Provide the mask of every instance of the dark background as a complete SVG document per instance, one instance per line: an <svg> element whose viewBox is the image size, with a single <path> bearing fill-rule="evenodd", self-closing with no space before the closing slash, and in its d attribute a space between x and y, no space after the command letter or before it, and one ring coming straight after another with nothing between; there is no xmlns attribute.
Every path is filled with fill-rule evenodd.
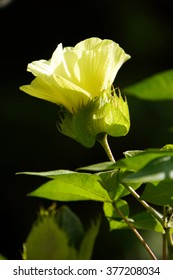
<svg viewBox="0 0 173 280"><path fill-rule="evenodd" d="M35 0L15 0L10 4L0 9L0 127L1 131L0 152L1 175L0 180L0 252L10 259L20 259L20 251L39 209L41 205L49 206L51 202L46 200L27 197L26 194L41 184L40 179L14 174L19 171L39 171L59 169L73 169L77 167L108 160L98 143L91 149L86 149L71 139L62 135L57 131L56 124L58 116L57 107L53 104L31 97L24 93L19 91L19 86L30 82L32 78L30 74L26 72L26 67L29 62L43 58L49 59L57 45L62 42L64 46L73 46L80 41L93 36L115 40L133 58L124 64L115 81L115 85L122 88L159 71L163 71L172 68L173 62L173 11L171 1L145 0L137 1L120 0L78 1L59 1L51 0L47 1ZM173 126L172 107L172 102L152 102L142 101L128 97L131 119L131 129L129 135L123 138L110 138L110 144L116 159L121 158L124 150L141 149L152 147L161 147L168 143L172 143L172 134L169 129ZM107 223L103 220L100 233L98 237L93 255L97 259L125 259L147 258L143 251L138 250L139 244L135 247L136 239L131 233L118 231L109 233ZM84 220L101 209L100 203L77 202L67 204ZM155 237L155 247L160 246L157 235ZM121 244L122 238L125 238L125 243Z"/></svg>

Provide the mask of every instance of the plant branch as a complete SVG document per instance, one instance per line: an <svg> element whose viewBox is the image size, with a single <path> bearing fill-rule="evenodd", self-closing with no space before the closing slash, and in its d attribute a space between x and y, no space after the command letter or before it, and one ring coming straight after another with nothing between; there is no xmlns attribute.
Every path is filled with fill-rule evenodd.
<svg viewBox="0 0 173 280"><path fill-rule="evenodd" d="M162 256L163 260L166 260L167 258L167 236L166 231L167 227L166 218L166 213L167 211L165 205L163 208L163 227L165 231L163 234L162 239L163 239L162 246Z"/></svg>
<svg viewBox="0 0 173 280"><path fill-rule="evenodd" d="M137 192L130 186L126 184L123 183L124 187L133 195L133 198L134 196L144 208L160 222L162 226L164 226L164 222L161 215L145 201L141 199Z"/></svg>
<svg viewBox="0 0 173 280"><path fill-rule="evenodd" d="M164 206L163 208L164 226L165 234L163 236L163 259L165 256L165 260L168 254L168 260L173 260L173 242L172 229L170 223L172 224L173 214L173 208L168 206ZM166 255L165 253L166 251Z"/></svg>
<svg viewBox="0 0 173 280"><path fill-rule="evenodd" d="M170 227L166 229L166 235L168 250L168 254L169 260L173 260L173 241L171 228Z"/></svg>
<svg viewBox="0 0 173 280"><path fill-rule="evenodd" d="M156 256L154 254L148 245L140 234L137 230L129 221L119 208L116 206L116 202L114 202L113 205L115 210L124 221L129 227L133 232L144 247L152 258L152 259L157 260Z"/></svg>
<svg viewBox="0 0 173 280"><path fill-rule="evenodd" d="M124 215L118 207L117 207L115 202L113 202L113 205L115 210L129 227L133 232L150 255L153 258L151 259L157 260L156 256L154 254L148 245L140 234L137 230L129 221ZM157 212L144 201L140 199L140 197L135 191L133 188L125 184L125 186L129 191L145 208L163 225L163 221L162 219ZM109 146L107 139L107 134L103 133L102 133L98 135L97 140L101 145L105 151L110 161L115 162L116 162Z"/></svg>

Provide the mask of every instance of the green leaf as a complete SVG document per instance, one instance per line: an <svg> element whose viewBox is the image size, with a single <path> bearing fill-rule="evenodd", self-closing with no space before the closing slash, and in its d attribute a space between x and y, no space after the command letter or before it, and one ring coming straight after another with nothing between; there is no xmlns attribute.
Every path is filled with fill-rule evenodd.
<svg viewBox="0 0 173 280"><path fill-rule="evenodd" d="M111 200L114 201L118 200L120 198L125 196L129 194L129 192L124 186L121 182L122 177L130 173L131 175L131 172L125 171L126 172L116 171L106 171L98 174L98 175L101 179L100 183L101 183L103 187L108 193ZM131 186L133 189L137 189L140 185L141 184L135 183L131 184Z"/></svg>
<svg viewBox="0 0 173 280"><path fill-rule="evenodd" d="M146 212L142 212L142 213L137 214L133 216L132 215L133 224L137 229L141 229L154 231L157 232L164 233L163 227L162 226L150 213Z"/></svg>
<svg viewBox="0 0 173 280"><path fill-rule="evenodd" d="M112 219L121 218L117 212L115 210L112 204L113 203L105 202L103 206L104 213L105 215L108 219ZM129 214L129 208L128 203L124 200L120 199L116 201L116 205L127 218Z"/></svg>
<svg viewBox="0 0 173 280"><path fill-rule="evenodd" d="M172 100L173 98L173 70L169 70L162 72L154 75L139 82L135 84L125 88L123 91L126 95L131 95L142 99L149 100Z"/></svg>
<svg viewBox="0 0 173 280"><path fill-rule="evenodd" d="M152 160L145 166L142 168L137 172L129 175L122 179L123 182L129 182L127 183L136 182L140 182L144 183L147 182L151 182L160 181L168 179L173 179L173 156L164 156Z"/></svg>
<svg viewBox="0 0 173 280"><path fill-rule="evenodd" d="M105 190L106 190L109 195L109 196L112 201L115 200L119 199L120 197L126 190L122 184L121 184L119 180L119 176L117 171L106 171L98 174L98 175L100 178L101 179L100 182Z"/></svg>
<svg viewBox="0 0 173 280"><path fill-rule="evenodd" d="M69 240L69 244L76 248L77 249L79 249L80 245L85 233L84 230L84 228L79 218L72 212L70 208L66 206L63 206L58 209L56 216L58 224L61 229L66 232L67 235Z"/></svg>
<svg viewBox="0 0 173 280"><path fill-rule="evenodd" d="M126 151L122 154L124 154L126 158L131 157L133 157L145 151L141 150L132 150L130 151Z"/></svg>
<svg viewBox="0 0 173 280"><path fill-rule="evenodd" d="M113 219L109 220L109 225L110 231L114 230L127 229L129 228L127 224L122 220L111 220Z"/></svg>
<svg viewBox="0 0 173 280"><path fill-rule="evenodd" d="M114 167L115 164L109 161L108 162L104 162L91 165L83 167L78 168L77 170L87 170L95 172L107 170L111 170L115 168Z"/></svg>
<svg viewBox="0 0 173 280"><path fill-rule="evenodd" d="M110 230L121 229L128 228L127 224L126 224L115 210L112 204L112 203L105 202L103 206L104 213L109 223L109 226ZM121 199L116 201L116 205L122 212L127 218L129 214L129 207L127 202Z"/></svg>
<svg viewBox="0 0 173 280"><path fill-rule="evenodd" d="M45 177L53 179L54 179L58 178L56 177L63 174L67 174L78 173L73 171L67 170L53 170L53 171L37 172L19 172L15 174L18 175L29 175L36 176Z"/></svg>
<svg viewBox="0 0 173 280"><path fill-rule="evenodd" d="M161 150L166 151L173 151L173 144L168 144L164 146L161 148Z"/></svg>
<svg viewBox="0 0 173 280"><path fill-rule="evenodd" d="M68 201L87 200L102 201L100 202L106 201L110 201L109 195L99 182L99 177L95 175L89 174L77 173L73 173L75 174L65 174L57 176L57 178L46 183L41 186L37 189L28 195L33 196L39 197L60 201Z"/></svg>
<svg viewBox="0 0 173 280"><path fill-rule="evenodd" d="M162 181L156 184L148 183L145 188L144 191L141 196L141 199L145 200L156 205L163 206L170 205L168 206L173 206L173 180L164 180L166 181Z"/></svg>
<svg viewBox="0 0 173 280"><path fill-rule="evenodd" d="M62 206L57 211L54 207L47 211L41 208L40 214L37 220L34 224L28 237L24 245L23 259L31 259L35 260L39 259L52 260L69 260L86 259L86 260L91 258L94 245L96 237L98 233L100 226L101 218L99 217L94 221L92 221L89 227L86 232L85 232L82 224L78 217L66 206Z"/></svg>
<svg viewBox="0 0 173 280"><path fill-rule="evenodd" d="M138 229L149 230L157 232L164 233L163 227L162 226L150 213L146 212L142 212L142 213L137 214L129 218L128 219L134 227ZM111 203L104 203L104 212L109 222L110 230L126 229L130 228L128 226L120 217L115 211ZM129 213L129 207L126 201L122 200L119 200L117 204L117 205L126 217L128 217Z"/></svg>
<svg viewBox="0 0 173 280"><path fill-rule="evenodd" d="M95 240L98 234L100 228L100 224L101 220L99 216L97 219L97 220L92 222L89 228L86 232L82 241L81 244L78 254L78 259L81 260L87 260L91 259L94 245L95 244Z"/></svg>
<svg viewBox="0 0 173 280"><path fill-rule="evenodd" d="M69 246L69 241L66 232L59 228L59 227L55 220L53 216L46 216L41 218L39 218L32 228L32 229L24 245L24 249L23 258L29 260L58 260L77 259L77 253L74 248Z"/></svg>
<svg viewBox="0 0 173 280"><path fill-rule="evenodd" d="M126 170L133 171L137 171L144 167L147 164L152 160L160 157L167 156L173 156L173 151L171 150L163 150L153 149L149 149L135 155L135 156L125 158L118 160L116 164L115 163L115 168L120 168Z"/></svg>

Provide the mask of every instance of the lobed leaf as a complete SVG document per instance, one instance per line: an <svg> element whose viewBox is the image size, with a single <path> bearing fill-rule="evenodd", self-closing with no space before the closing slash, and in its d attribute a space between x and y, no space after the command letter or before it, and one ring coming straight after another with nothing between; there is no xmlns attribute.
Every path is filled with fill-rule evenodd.
<svg viewBox="0 0 173 280"><path fill-rule="evenodd" d="M24 249L23 258L29 260L59 260L76 259L77 255L77 252L74 247L70 246L68 238L66 232L60 228L53 217L49 216L46 216L41 219L39 218L37 222L33 226L30 232L24 245Z"/></svg>
<svg viewBox="0 0 173 280"><path fill-rule="evenodd" d="M106 162L104 162L90 165L88 166L77 168L77 170L86 170L96 172L97 170L97 172L99 171L110 170L114 169L114 165L116 165L110 161Z"/></svg>

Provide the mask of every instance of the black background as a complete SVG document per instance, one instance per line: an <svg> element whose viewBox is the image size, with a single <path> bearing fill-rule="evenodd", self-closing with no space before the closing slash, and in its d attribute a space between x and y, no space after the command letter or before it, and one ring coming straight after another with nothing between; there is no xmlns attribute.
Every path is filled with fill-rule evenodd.
<svg viewBox="0 0 173 280"><path fill-rule="evenodd" d="M31 97L19 91L19 86L30 82L32 78L26 71L27 64L34 60L49 59L57 44L62 42L64 46L73 46L80 41L93 36L115 40L133 58L124 64L115 81L115 85L122 88L159 71L163 71L172 68L173 60L173 22L171 1L141 0L130 1L126 0L89 1L67 1L15 0L4 8L0 8L0 126L1 130L0 153L0 218L0 252L10 259L21 259L20 250L41 205L48 206L51 202L46 200L27 197L26 194L40 185L41 179L15 175L17 171L39 171L59 169L73 169L77 167L108 160L98 143L91 149L86 149L71 139L63 136L56 129L57 114L57 107L53 104ZM110 139L110 144L116 159L121 158L124 150L143 149L150 147L161 147L168 143L172 143L172 134L169 128L173 126L172 107L172 102L144 102L128 97L131 116L131 129L129 135L123 138ZM136 239L131 233L127 234L120 231L109 233L107 224L104 220L98 237L93 255L95 259L128 258L145 258L146 256L137 249L131 250L136 243ZM68 204L84 221L102 208L100 203L77 202ZM126 245L121 245L121 239L126 237Z"/></svg>

